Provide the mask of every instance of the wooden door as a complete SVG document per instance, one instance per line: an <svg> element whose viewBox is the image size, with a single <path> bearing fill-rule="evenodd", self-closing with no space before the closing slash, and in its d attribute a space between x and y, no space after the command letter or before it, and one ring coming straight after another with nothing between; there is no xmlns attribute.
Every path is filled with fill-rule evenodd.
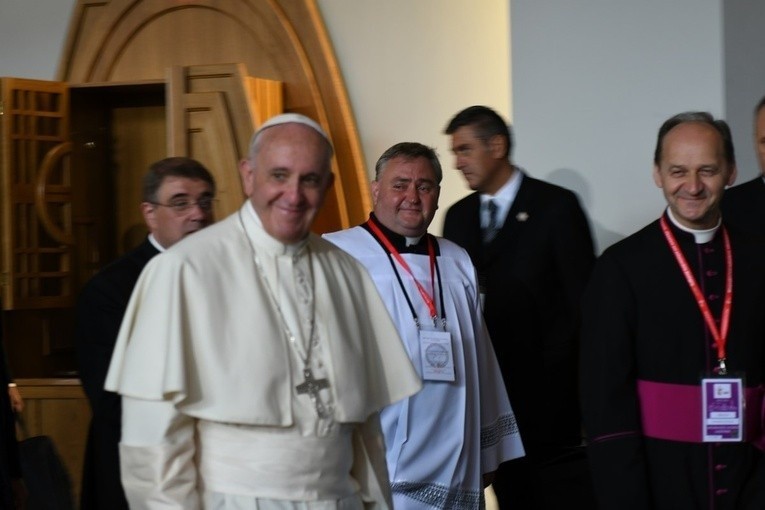
<svg viewBox="0 0 765 510"><path fill-rule="evenodd" d="M216 218L220 219L238 210L245 198L237 168L240 159L246 156L249 140L256 127L269 118L283 111L282 84L278 81L246 77L243 64L218 64L212 65L178 66L171 68L168 79L167 98L168 134L168 154L174 156L187 156L197 159L209 169L215 178L217 189Z"/></svg>
<svg viewBox="0 0 765 510"><path fill-rule="evenodd" d="M22 309L59 308L71 306L76 292L73 284L72 265L74 249L72 197L72 172L70 162L71 145L69 141L69 93L66 84L24 79L0 78L0 89L0 239L2 243L0 251L0 299L3 310Z"/></svg>
<svg viewBox="0 0 765 510"><path fill-rule="evenodd" d="M167 79L166 69L176 66L240 63L246 75L277 80L283 84L283 111L305 114L317 121L328 132L334 148L332 167L336 180L313 224L313 231L320 233L351 227L366 220L371 209L367 172L351 106L334 52L316 0L242 0L232 1L210 0L181 1L175 0L78 0L74 9L67 40L57 78L72 85L118 83ZM212 119L215 114L198 103L189 116ZM192 151L217 172L223 172L227 168ZM221 211L216 211L217 218L225 214L227 201L224 189ZM199 34L215 34L213 44ZM200 82L216 82L216 77L212 74ZM170 151L174 155L186 154L179 151ZM226 179L236 179L228 173ZM235 154L242 156L240 147Z"/></svg>

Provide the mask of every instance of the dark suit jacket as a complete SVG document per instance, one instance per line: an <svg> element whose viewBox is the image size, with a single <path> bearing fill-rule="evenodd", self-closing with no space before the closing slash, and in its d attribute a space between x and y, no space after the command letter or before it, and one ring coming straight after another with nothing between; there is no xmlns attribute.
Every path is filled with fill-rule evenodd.
<svg viewBox="0 0 765 510"><path fill-rule="evenodd" d="M721 205L723 217L727 223L746 233L760 237L765 237L765 184L761 175L754 179L728 189L724 193Z"/></svg>
<svg viewBox="0 0 765 510"><path fill-rule="evenodd" d="M476 192L451 206L445 217L444 236L465 248L476 266L485 291L484 314L527 453L545 456L561 447L581 444L581 428L577 389L577 369L580 298L594 262L594 250L588 222L575 194L568 190L524 175L522 183L501 230L487 246L482 245L479 211L481 200Z"/></svg>
<svg viewBox="0 0 765 510"><path fill-rule="evenodd" d="M103 387L122 319L135 284L143 268L151 258L160 252L146 239L140 246L104 268L85 285L78 299L76 336L78 361L80 377L92 409L92 417L86 453L81 500L83 509L93 508L128 509L120 481L118 447L121 431L121 400L119 395L105 391Z"/></svg>

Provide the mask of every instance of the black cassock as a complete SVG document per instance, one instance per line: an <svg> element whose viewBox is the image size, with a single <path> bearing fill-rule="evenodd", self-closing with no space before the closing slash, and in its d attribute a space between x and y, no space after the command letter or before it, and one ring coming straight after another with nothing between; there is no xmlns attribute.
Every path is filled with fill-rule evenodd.
<svg viewBox="0 0 765 510"><path fill-rule="evenodd" d="M642 411L636 384L699 385L703 375L717 366L717 348L698 306L657 221L606 250L598 260L583 300L581 384L584 421L594 482L601 510L650 509L654 510L739 509L765 509L765 455L751 443L706 443L661 439L644 435L644 423L675 425L689 416L651 413ZM762 439L763 415L763 375L765 371L765 245L728 228L733 252L733 302L726 351L729 374L744 376L750 395L749 433ZM709 243L696 244L693 236L678 229L667 219L719 326L725 288L725 251L721 229ZM701 434L702 420L700 416L690 418L692 433Z"/></svg>
<svg viewBox="0 0 765 510"><path fill-rule="evenodd" d="M76 339L79 370L81 380L91 406L92 414L85 457L81 495L81 506L82 510L97 509L120 510L128 507L120 479L118 445L121 435L121 396L103 389L105 379L123 316L133 289L142 270L151 258L160 252L146 239L141 245L104 268L88 282L78 298Z"/></svg>
<svg viewBox="0 0 765 510"><path fill-rule="evenodd" d="M722 211L727 223L751 235L765 237L765 183L759 174L756 178L728 189L724 193L721 205Z"/></svg>

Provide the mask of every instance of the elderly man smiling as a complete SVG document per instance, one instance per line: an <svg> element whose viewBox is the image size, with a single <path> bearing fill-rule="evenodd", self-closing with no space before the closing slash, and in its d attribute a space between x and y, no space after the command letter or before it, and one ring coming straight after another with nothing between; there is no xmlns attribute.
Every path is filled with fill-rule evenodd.
<svg viewBox="0 0 765 510"><path fill-rule="evenodd" d="M131 300L106 385L123 396L122 474L131 508L348 509L391 508L378 409L418 391L421 385L371 279L355 260L309 230L332 182L330 141L317 122L298 114L284 114L267 121L253 137L248 156L239 166L248 199L240 210L212 227L181 242L146 267Z"/></svg>

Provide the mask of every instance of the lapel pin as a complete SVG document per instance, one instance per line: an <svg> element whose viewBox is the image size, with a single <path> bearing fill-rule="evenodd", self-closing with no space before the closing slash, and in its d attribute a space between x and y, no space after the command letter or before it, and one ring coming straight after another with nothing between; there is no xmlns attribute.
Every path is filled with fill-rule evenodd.
<svg viewBox="0 0 765 510"><path fill-rule="evenodd" d="M519 212L516 216L516 220L520 222L524 222L528 220L529 216L529 214L527 212L523 211L521 212Z"/></svg>

